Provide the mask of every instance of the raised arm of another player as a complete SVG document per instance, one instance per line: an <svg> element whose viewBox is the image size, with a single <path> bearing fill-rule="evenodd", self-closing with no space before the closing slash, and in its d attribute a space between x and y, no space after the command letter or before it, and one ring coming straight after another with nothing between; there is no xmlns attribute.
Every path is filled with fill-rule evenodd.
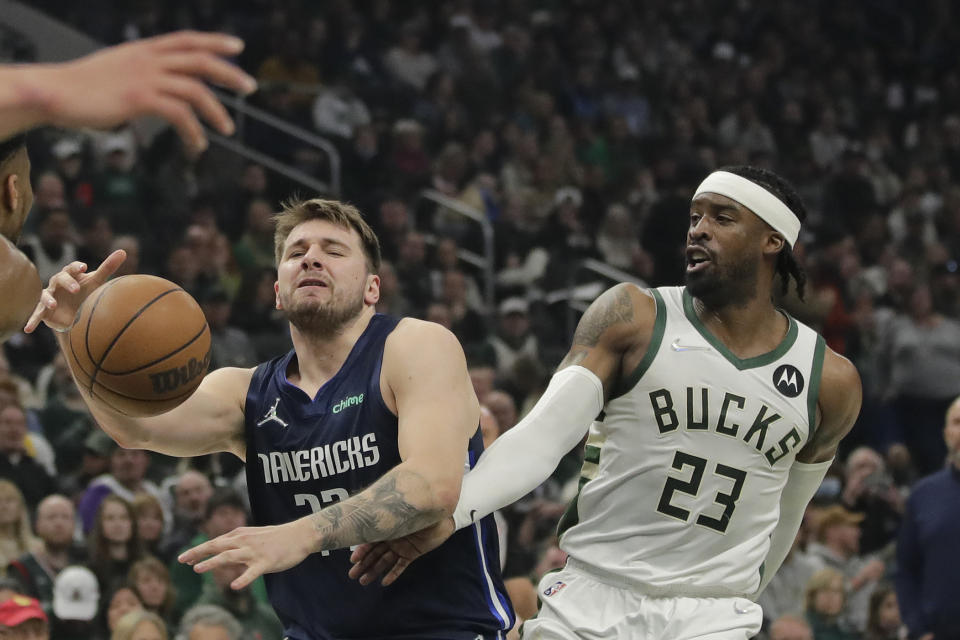
<svg viewBox="0 0 960 640"><path fill-rule="evenodd" d="M350 575L365 584L385 573L383 584L391 584L416 557L437 546L453 532L519 499L547 479L563 456L581 440L611 394L623 369L632 369L645 355L657 315L656 303L653 297L632 284L620 284L605 292L591 304L581 319L573 337L573 344L536 405L518 424L494 442L464 479L453 522L445 521L428 530L416 533L404 539L373 546L362 546L353 554Z"/></svg>
<svg viewBox="0 0 960 640"><path fill-rule="evenodd" d="M21 330L33 310L40 295L42 284L36 269L29 259L8 240L0 235L0 289L4 296L4 303L0 311L0 343L15 333Z"/></svg>
<svg viewBox="0 0 960 640"><path fill-rule="evenodd" d="M243 459L245 454L243 411L246 393L253 369L226 368L209 373L193 395L173 410L151 418L134 418L118 413L94 397L82 385L78 387L92 414L104 431L124 448L147 449L174 456L189 457L219 451L229 451ZM109 279L126 257L121 249L111 254L96 271L87 274L84 262L74 262L52 277L49 286L42 291L39 302L25 329L32 332L42 320L55 331L60 348L66 356L69 348L67 334L59 332L71 325L82 302L98 287Z"/></svg>
<svg viewBox="0 0 960 640"><path fill-rule="evenodd" d="M180 556L180 561L192 564L212 555L194 567L199 572L206 572L222 564L240 562L248 569L230 585L242 589L261 574L287 569L301 562L310 553L405 536L450 516L457 502L469 440L479 427L479 405L470 380L462 349L455 336L438 325L406 318L386 341L382 375L387 385L384 395L386 405L395 407L398 418L398 446L402 462L362 492L291 523L272 527L242 528L191 549Z"/></svg>
<svg viewBox="0 0 960 640"><path fill-rule="evenodd" d="M188 145L198 151L206 147L206 137L195 112L226 136L233 133L233 122L224 108L203 81L209 81L238 92L249 93L256 88L255 79L219 57L236 55L243 50L243 41L225 34L182 31L107 48L77 60L56 64L2 65L0 69L0 140L39 125L109 128L143 115L159 116L171 122Z"/></svg>
<svg viewBox="0 0 960 640"><path fill-rule="evenodd" d="M811 439L799 453L791 469L780 500L780 515L778 523L771 536L770 547L764 563L758 594L766 587L786 557L798 531L807 505L816 492L833 461L840 441L851 429L859 414L862 398L861 382L857 370L849 360L826 348L817 407L817 427Z"/></svg>

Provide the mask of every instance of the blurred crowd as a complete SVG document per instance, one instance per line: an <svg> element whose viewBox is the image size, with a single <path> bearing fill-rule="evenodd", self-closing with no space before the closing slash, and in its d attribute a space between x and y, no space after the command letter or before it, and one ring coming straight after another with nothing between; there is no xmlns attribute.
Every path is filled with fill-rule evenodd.
<svg viewBox="0 0 960 640"><path fill-rule="evenodd" d="M262 83L253 104L332 141L342 158L342 198L360 206L383 244L381 312L426 318L451 328L465 346L489 441L513 426L536 399L567 346L571 283L590 296L611 282L580 269L581 260L595 258L650 286L681 284L688 202L698 181L719 165L750 164L773 169L796 184L811 212L796 252L809 277L805 296L785 293L781 305L824 335L830 347L854 361L864 381L864 412L814 502L788 561L762 599L771 640L842 638L960 637L957 582L940 574L960 571L949 535L960 533L960 512L936 510L937 499L957 499L960 433L960 226L960 9L948 0L813 1L698 0L640 3L623 0L453 0L410 3L288 0L140 0L136 2L40 0L33 3L108 44L185 27L230 31L247 40L238 62ZM106 638L116 599L159 615L170 630L194 601L220 605L242 622L244 637L279 637L258 586L241 596L223 588L230 576L211 576L188 585L175 553L193 541L228 530L246 518L240 464L224 455L179 461L116 448L95 428L49 335L42 331L10 340L0 361L0 473L0 551L18 591L36 597L56 622L56 581L69 564L89 567L101 594L87 622ZM146 139L125 128L105 133L33 132L30 141L36 199L23 244L45 279L75 258L95 265L117 247L129 255L120 273L152 272L180 283L201 302L213 334L213 366L250 366L290 348L285 320L274 309L273 210L298 188L286 178L215 147L199 158L187 157L172 131ZM524 618L536 604L531 581L565 561L552 532L575 488L583 452L573 450L543 487L497 515L514 602ZM250 123L240 140L320 180L330 178L329 158L301 142ZM421 195L428 188L481 213L494 228L493 304L483 270L464 256L484 252L479 228ZM29 49L17 41L0 47L8 55Z"/></svg>

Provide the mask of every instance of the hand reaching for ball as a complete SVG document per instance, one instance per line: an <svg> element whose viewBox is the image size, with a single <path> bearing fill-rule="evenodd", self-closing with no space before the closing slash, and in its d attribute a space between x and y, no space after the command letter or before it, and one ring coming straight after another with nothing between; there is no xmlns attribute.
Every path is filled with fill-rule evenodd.
<svg viewBox="0 0 960 640"><path fill-rule="evenodd" d="M82 303L93 291L106 282L127 257L123 250L117 250L108 256L95 271L87 273L87 264L77 261L71 263L51 278L48 286L42 291L40 300L23 330L27 333L33 332L42 321L56 331L64 331L70 328Z"/></svg>

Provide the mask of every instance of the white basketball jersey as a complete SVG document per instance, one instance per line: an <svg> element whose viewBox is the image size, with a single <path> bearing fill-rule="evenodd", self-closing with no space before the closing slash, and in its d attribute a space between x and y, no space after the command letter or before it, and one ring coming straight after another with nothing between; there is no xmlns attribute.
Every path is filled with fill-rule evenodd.
<svg viewBox="0 0 960 640"><path fill-rule="evenodd" d="M636 370L615 391L589 432L580 490L561 521L561 547L580 565L652 594L715 597L751 595L758 587L770 537L779 517L779 499L794 458L813 432L825 345L818 333L790 318L788 332L776 350L745 360L734 356L697 318L691 296L681 286L653 290L657 308L654 332L648 351Z"/></svg>

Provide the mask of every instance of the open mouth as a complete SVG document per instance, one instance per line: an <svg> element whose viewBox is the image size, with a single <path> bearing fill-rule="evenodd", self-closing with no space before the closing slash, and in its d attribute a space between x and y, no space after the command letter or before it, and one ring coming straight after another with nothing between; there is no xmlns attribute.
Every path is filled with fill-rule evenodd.
<svg viewBox="0 0 960 640"><path fill-rule="evenodd" d="M327 288L328 286L325 282L319 279L305 279L299 283L297 288L300 289L310 287Z"/></svg>
<svg viewBox="0 0 960 640"><path fill-rule="evenodd" d="M687 262L686 269L687 273L699 272L705 269L712 261L710 253L701 247L692 246L687 248L686 253L686 258Z"/></svg>

